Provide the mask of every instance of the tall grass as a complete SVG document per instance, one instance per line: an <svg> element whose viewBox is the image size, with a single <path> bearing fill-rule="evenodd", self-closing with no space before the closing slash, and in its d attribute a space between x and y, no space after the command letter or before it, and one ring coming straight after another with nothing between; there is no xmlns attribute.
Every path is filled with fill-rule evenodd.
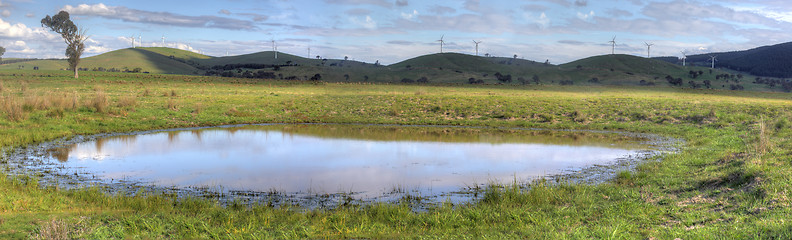
<svg viewBox="0 0 792 240"><path fill-rule="evenodd" d="M90 107L94 108L96 112L101 113L105 113L109 105L109 102L107 94L104 91L100 90L96 91L93 98L91 98L87 105Z"/></svg>
<svg viewBox="0 0 792 240"><path fill-rule="evenodd" d="M24 109L22 101L18 97L8 95L0 97L0 111L4 112L9 120L14 121L21 121L27 119L27 114Z"/></svg>
<svg viewBox="0 0 792 240"><path fill-rule="evenodd" d="M134 106L135 108L137 104L137 97L133 95L129 95L125 96L121 96L118 101L116 105L120 108L130 108L134 110Z"/></svg>

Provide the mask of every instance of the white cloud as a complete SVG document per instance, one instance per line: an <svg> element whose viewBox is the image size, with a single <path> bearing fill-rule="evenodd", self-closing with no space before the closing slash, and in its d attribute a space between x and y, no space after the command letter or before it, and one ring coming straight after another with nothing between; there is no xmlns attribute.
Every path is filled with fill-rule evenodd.
<svg viewBox="0 0 792 240"><path fill-rule="evenodd" d="M72 15L81 16L96 16L111 19L116 19L129 22L134 22L187 27L212 28L236 30L258 30L259 28L254 22L214 16L188 16L165 12L154 12L131 9L124 7L110 6L100 3L95 5L81 4L75 7L70 5L67 5L61 9L68 12Z"/></svg>
<svg viewBox="0 0 792 240"><path fill-rule="evenodd" d="M413 12L411 13L406 13L402 12L401 15L401 17L407 20L411 20L419 14L417 10L413 10Z"/></svg>
<svg viewBox="0 0 792 240"><path fill-rule="evenodd" d="M375 29L377 28L377 24L370 16L366 16L364 20L362 20L362 21L356 18L352 18L351 21L355 24L362 26L363 28L370 29Z"/></svg>
<svg viewBox="0 0 792 240"><path fill-rule="evenodd" d="M21 23L13 24L6 22L2 19L0 19L0 37L7 38L16 39L39 40L47 40L52 41L61 38L49 32L42 28L29 28L25 25Z"/></svg>
<svg viewBox="0 0 792 240"><path fill-rule="evenodd" d="M11 14L12 13L8 10L3 10L0 14L0 16L7 17L9 17Z"/></svg>
<svg viewBox="0 0 792 240"><path fill-rule="evenodd" d="M577 13L577 17L580 19L585 21L594 16L595 16L595 12L593 11L591 11L587 14L586 14L579 12Z"/></svg>
<svg viewBox="0 0 792 240"><path fill-rule="evenodd" d="M538 24L543 28L547 28L548 27L550 23L550 19L546 16L546 13L542 12L539 18L536 22Z"/></svg>

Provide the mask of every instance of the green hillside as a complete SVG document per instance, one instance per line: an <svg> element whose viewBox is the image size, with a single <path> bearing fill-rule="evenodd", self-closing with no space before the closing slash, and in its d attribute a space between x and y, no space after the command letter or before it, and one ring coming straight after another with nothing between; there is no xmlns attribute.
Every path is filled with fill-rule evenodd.
<svg viewBox="0 0 792 240"><path fill-rule="evenodd" d="M200 74L202 71L188 64L176 60L151 50L142 48L129 48L108 52L100 55L84 58L80 63L79 67L91 70L100 68L109 69L116 69L120 71L131 70L138 68L145 72L165 74ZM1 65L0 69L16 69L21 66L26 69L32 69L37 66L41 70L59 70L68 68L68 64L66 60L36 60L22 63ZM188 55L187 51L177 50L172 51L181 55Z"/></svg>
<svg viewBox="0 0 792 240"><path fill-rule="evenodd" d="M102 68L106 70L131 71L138 68L143 72L162 74L210 75L276 79L308 80L321 76L320 81L335 82L427 83L486 84L528 84L664 86L699 88L732 89L736 85L747 90L782 90L781 85L755 84L743 80L755 78L747 74L738 73L693 66L681 66L660 60L620 54L595 56L560 65L555 65L514 58L483 57L456 53L448 53L424 55L386 66L339 59L311 59L280 52L276 60L272 51L225 57L212 57L188 51L169 48L127 48L83 59L79 67L91 70ZM65 60L33 60L0 65L0 69L32 69L37 66L41 70L64 70L68 67ZM669 78L674 79L676 83L670 83ZM721 76L729 74L729 79Z"/></svg>
<svg viewBox="0 0 792 240"><path fill-rule="evenodd" d="M253 64L276 65L289 65L312 66L334 66L341 65L361 67L362 66L374 66L371 64L350 60L330 59L325 60L321 59L311 59L297 56L282 52L277 52L277 60L275 57L275 52L271 51L264 51L255 53L233 56L198 59L196 62L202 66L209 67L226 65L227 64Z"/></svg>

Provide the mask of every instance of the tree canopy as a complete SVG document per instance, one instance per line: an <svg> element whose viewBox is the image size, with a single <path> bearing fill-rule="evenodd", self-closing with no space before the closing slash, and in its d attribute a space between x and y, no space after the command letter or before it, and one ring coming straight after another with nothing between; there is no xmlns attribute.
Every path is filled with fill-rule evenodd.
<svg viewBox="0 0 792 240"><path fill-rule="evenodd" d="M48 15L41 20L42 27L46 27L62 36L67 45L67 48L65 52L68 59L69 67L73 69L75 78L78 78L78 66L81 56L85 49L84 43L88 38L84 29L80 28L70 20L69 13L65 11L61 11L52 17Z"/></svg>

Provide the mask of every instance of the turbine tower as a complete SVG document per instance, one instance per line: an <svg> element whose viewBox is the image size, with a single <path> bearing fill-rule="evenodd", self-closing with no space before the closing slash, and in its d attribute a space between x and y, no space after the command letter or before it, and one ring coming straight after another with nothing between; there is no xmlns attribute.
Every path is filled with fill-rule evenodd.
<svg viewBox="0 0 792 240"><path fill-rule="evenodd" d="M683 66L687 65L686 64L686 53L685 51L681 51L682 56L683 56L682 58L683 62Z"/></svg>
<svg viewBox="0 0 792 240"><path fill-rule="evenodd" d="M166 39L163 34L161 38L162 42L162 46L165 47L166 46L165 43L165 39Z"/></svg>
<svg viewBox="0 0 792 240"><path fill-rule="evenodd" d="M647 47L647 58L650 58L650 49L652 45L655 45L653 44L652 44L645 42L645 44Z"/></svg>
<svg viewBox="0 0 792 240"><path fill-rule="evenodd" d="M275 43L274 39L271 40L272 44L272 48L274 53L274 57L275 59L279 58L277 56L277 50L276 41Z"/></svg>
<svg viewBox="0 0 792 240"><path fill-rule="evenodd" d="M308 58L311 58L311 48L309 47L307 47L308 53Z"/></svg>
<svg viewBox="0 0 792 240"><path fill-rule="evenodd" d="M142 38L142 34L139 34L138 39L140 40L138 41L141 47L143 47Z"/></svg>
<svg viewBox="0 0 792 240"><path fill-rule="evenodd" d="M132 48L136 48L135 41L135 40L134 36L130 36L130 38L132 42Z"/></svg>
<svg viewBox="0 0 792 240"><path fill-rule="evenodd" d="M479 41L473 40L474 44L475 44L476 56L478 56L478 45L483 41Z"/></svg>
<svg viewBox="0 0 792 240"><path fill-rule="evenodd" d="M443 53L443 48L444 42L443 37L444 39L444 35L442 35L440 39L436 41L440 42L440 53Z"/></svg>
<svg viewBox="0 0 792 240"><path fill-rule="evenodd" d="M715 61L717 61L716 57L717 59L717 56L715 55L710 55L711 67L713 69L714 69L714 65Z"/></svg>
<svg viewBox="0 0 792 240"><path fill-rule="evenodd" d="M616 42L615 40L616 36L614 36L611 42L610 40L609 43L613 44L612 45L612 55L615 54L615 48Z"/></svg>

